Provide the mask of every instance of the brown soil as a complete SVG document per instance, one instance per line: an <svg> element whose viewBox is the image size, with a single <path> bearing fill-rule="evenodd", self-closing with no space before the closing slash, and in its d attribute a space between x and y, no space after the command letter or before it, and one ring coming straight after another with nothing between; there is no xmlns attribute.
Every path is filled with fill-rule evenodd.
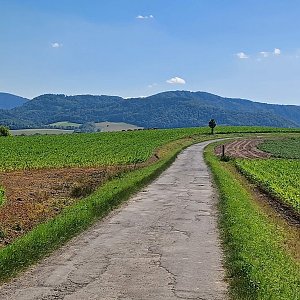
<svg viewBox="0 0 300 300"><path fill-rule="evenodd" d="M136 166L114 166L112 167L90 168L74 168L52 169L45 169L18 171L0 173L0 182L5 191L6 202L0 209L0 247L9 243L19 236L28 231L38 224L49 219L56 215L66 206L68 206L78 199L86 196L91 193L100 185L105 181L115 175L128 170L136 168Z"/></svg>
<svg viewBox="0 0 300 300"><path fill-rule="evenodd" d="M244 139L242 140L238 140L231 142L225 144L225 155L232 157L239 158L251 158L249 159L258 158L269 158L271 155L258 149L257 146L265 140L259 139ZM220 145L216 147L215 152L218 156L221 156L222 152L222 145Z"/></svg>
<svg viewBox="0 0 300 300"><path fill-rule="evenodd" d="M129 165L109 166L90 168L86 167L82 168L57 168L4 172L0 172L0 185L5 189L5 201L4 205L0 206L0 248L12 242L18 237L29 231L37 225L50 219L61 212L62 209L73 204L77 200L90 194L110 178L126 171L142 168L155 162L167 152L169 148L184 142L193 138L187 138L172 142L157 150L146 162Z"/></svg>

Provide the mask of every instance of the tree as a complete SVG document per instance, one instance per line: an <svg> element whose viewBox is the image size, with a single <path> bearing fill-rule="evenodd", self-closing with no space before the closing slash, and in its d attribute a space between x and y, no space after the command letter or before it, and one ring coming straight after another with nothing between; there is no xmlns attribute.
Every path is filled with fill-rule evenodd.
<svg viewBox="0 0 300 300"><path fill-rule="evenodd" d="M214 134L214 129L216 126L216 121L213 119L212 118L209 122L209 126L211 129L211 134Z"/></svg>
<svg viewBox="0 0 300 300"><path fill-rule="evenodd" d="M5 126L0 126L0 136L10 136L9 128Z"/></svg>

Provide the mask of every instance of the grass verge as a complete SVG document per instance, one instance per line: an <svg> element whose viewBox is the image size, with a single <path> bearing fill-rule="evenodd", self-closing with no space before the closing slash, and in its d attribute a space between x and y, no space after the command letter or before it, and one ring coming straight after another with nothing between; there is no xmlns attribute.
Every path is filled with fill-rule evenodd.
<svg viewBox="0 0 300 300"><path fill-rule="evenodd" d="M252 200L251 194L243 187L241 182L237 179L231 171L228 162L221 162L213 153L214 144L207 146L205 153L205 158L211 169L220 194L220 225L222 238L226 256L226 266L230 283L230 292L232 299L292 300L300 299L300 266L284 249L282 245L283 241L283 232L270 222L268 218Z"/></svg>
<svg viewBox="0 0 300 300"><path fill-rule="evenodd" d="M62 213L53 219L37 226L31 231L8 246L0 250L0 282L4 282L40 259L63 244L71 238L85 229L89 227L92 223L108 214L111 210L130 197L135 192L155 178L174 161L177 155L181 150L194 143L214 138L210 136L198 136L168 144L159 151L161 159L155 163L144 168L123 174L112 180L107 182L93 194L81 200L74 205L65 209Z"/></svg>

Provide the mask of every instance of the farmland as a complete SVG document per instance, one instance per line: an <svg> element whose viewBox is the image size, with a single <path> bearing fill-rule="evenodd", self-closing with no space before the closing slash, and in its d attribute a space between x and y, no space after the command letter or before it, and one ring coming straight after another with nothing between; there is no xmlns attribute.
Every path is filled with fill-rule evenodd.
<svg viewBox="0 0 300 300"><path fill-rule="evenodd" d="M0 170L4 171L45 168L57 168L64 167L117 165L122 164L132 164L146 161L153 153L155 149L169 142L186 137L201 134L209 134L208 128L182 128L184 129L148 130L133 132L120 132L70 135L21 137L2 139L0 146ZM297 129L279 129L267 127L222 127L220 126L216 132L221 134L240 133L248 133L263 132L267 133L279 131L282 132L286 131L291 132L297 131Z"/></svg>
<svg viewBox="0 0 300 300"><path fill-rule="evenodd" d="M160 173L165 168L169 165L181 149L195 142L213 138L207 133L207 128L193 128L195 129L158 130L131 132L106 133L57 136L14 137L2 139L2 180L7 198L4 205L0 209L2 251L0 248L0 261L2 265L0 273L0 281L8 277L21 268L35 261L42 256L88 226L98 218L105 215L115 206ZM155 152L156 156L150 159Z"/></svg>
<svg viewBox="0 0 300 300"><path fill-rule="evenodd" d="M271 155L276 158L252 160L239 159L236 161L236 165L240 171L257 184L262 189L273 197L290 206L298 213L300 213L300 195L299 191L300 183L300 137L291 137L293 138L276 139L272 139L259 144L258 147L262 150L267 152Z"/></svg>
<svg viewBox="0 0 300 300"><path fill-rule="evenodd" d="M85 134L77 134L58 136L28 136L1 138L0 150L2 154L0 158L0 179L4 192L4 202L0 208L0 261L1 265L0 280L4 280L19 270L31 264L89 226L99 218L103 217L112 209L156 176L170 164L181 150L194 143L214 138L233 137L255 135L263 133L286 137L291 133L294 137L299 130L295 129L280 129L265 127L218 127L215 136L211 136L208 128L192 128ZM248 250L245 264L254 263L249 255L254 244L259 248L255 255L261 257L253 267L255 273L264 264L269 263L268 257L274 252L282 264L288 264L287 272L294 276L297 269L289 259L274 246L262 255L265 250L261 244L261 239L269 240L274 231L267 224L266 220L262 221L260 213L250 205L245 207L240 202L238 206L244 210L238 212L236 206L225 212L225 205L221 209L221 225L225 233L229 226L224 218L232 214L231 218L246 228L250 228L249 232L234 228L235 233L239 231L238 236L231 236L231 232L224 239L232 238L234 243L241 240L242 233L243 245L238 245L238 249L229 250L237 255L234 259L239 259L239 249ZM259 274L262 278L264 288L268 290L270 286L265 271L261 270ZM228 166L235 166L231 161L229 164L223 163L218 176L225 176ZM278 260L271 264L275 269L274 276L285 276L286 273L279 274ZM216 178L217 185L224 179L226 186L231 178ZM249 234L253 234L259 239L250 244ZM218 159L211 157L216 169L220 168ZM236 272L243 270L244 266L235 265ZM257 284L259 279L250 277L246 280L254 280ZM239 273L240 280L245 280L244 274ZM289 204L295 203L288 195ZM258 231L257 226L263 226L262 232ZM243 220L244 214L252 216ZM293 168L297 170L296 159ZM299 171L294 177L299 177ZM245 196L245 201L251 201ZM289 189L295 194L296 190ZM239 188L235 190L239 195ZM264 160L265 164L270 160Z"/></svg>
<svg viewBox="0 0 300 300"><path fill-rule="evenodd" d="M272 156L281 158L300 159L300 138L294 138L296 137L292 138L289 138L273 140L266 141L266 142L259 145L259 149L270 153Z"/></svg>
<svg viewBox="0 0 300 300"><path fill-rule="evenodd" d="M85 167L110 165L129 164L137 163L146 161L153 153L156 148L174 140L195 134L205 132L205 129L196 129L163 130L155 131L125 132L84 134L57 136L41 136L10 138L3 139L0 145L0 150L2 154L0 158L0 167L1 171L31 169L85 166Z"/></svg>
<svg viewBox="0 0 300 300"><path fill-rule="evenodd" d="M296 212L300 213L300 160L272 159L266 160L238 160L236 163L237 167L248 177L255 182L262 188L273 196L281 200L292 207Z"/></svg>

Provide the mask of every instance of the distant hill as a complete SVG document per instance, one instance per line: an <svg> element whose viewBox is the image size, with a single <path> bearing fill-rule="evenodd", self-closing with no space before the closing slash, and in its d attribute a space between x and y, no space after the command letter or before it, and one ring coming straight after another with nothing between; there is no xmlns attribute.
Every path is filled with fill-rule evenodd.
<svg viewBox="0 0 300 300"><path fill-rule="evenodd" d="M5 110L14 108L23 105L28 99L11 94L7 93L1 93L0 91L0 109L5 109Z"/></svg>
<svg viewBox="0 0 300 300"><path fill-rule="evenodd" d="M134 98L126 99L115 96L103 96L81 95L72 96L45 94L26 102L21 106L5 111L0 111L0 123L8 125L12 128L27 128L42 127L48 124L59 122L70 122L83 124L90 122L123 122L146 128L161 128L206 126L209 119L215 118L218 124L227 125L249 125L283 127L300 127L300 106L266 104L243 99L226 98L204 92L170 91L143 98Z"/></svg>

